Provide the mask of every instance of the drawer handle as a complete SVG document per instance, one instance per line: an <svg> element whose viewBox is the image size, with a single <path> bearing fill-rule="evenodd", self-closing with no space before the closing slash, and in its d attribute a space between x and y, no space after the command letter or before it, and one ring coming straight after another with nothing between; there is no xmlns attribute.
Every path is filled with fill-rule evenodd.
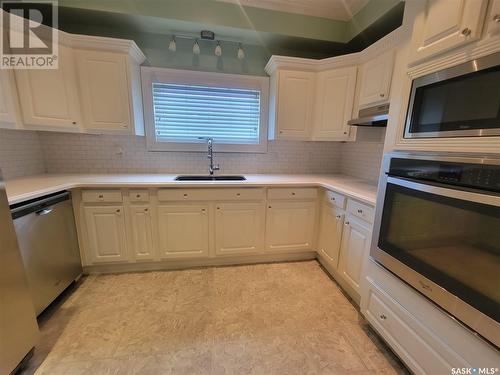
<svg viewBox="0 0 500 375"><path fill-rule="evenodd" d="M236 196L238 196L238 197L242 195L239 193L237 193Z"/></svg>
<svg viewBox="0 0 500 375"><path fill-rule="evenodd" d="M331 197L331 200L334 201L336 200L335 197Z"/></svg>
<svg viewBox="0 0 500 375"><path fill-rule="evenodd" d="M357 212L361 214L363 213L363 210L362 209L358 209Z"/></svg>
<svg viewBox="0 0 500 375"><path fill-rule="evenodd" d="M147 208L145 208L144 211L147 212L150 210Z"/></svg>
<svg viewBox="0 0 500 375"><path fill-rule="evenodd" d="M380 97L382 98L386 96L385 95L384 93L380 93Z"/></svg>
<svg viewBox="0 0 500 375"><path fill-rule="evenodd" d="M270 209L273 207L269 206L267 207Z"/></svg>
<svg viewBox="0 0 500 375"><path fill-rule="evenodd" d="M346 221L345 224L347 226L349 226L350 222L348 221Z"/></svg>
<svg viewBox="0 0 500 375"><path fill-rule="evenodd" d="M98 196L99 199L103 199L104 197L102 194Z"/></svg>
<svg viewBox="0 0 500 375"><path fill-rule="evenodd" d="M206 212L206 209L202 208L204 209L201 209L202 212Z"/></svg>
<svg viewBox="0 0 500 375"><path fill-rule="evenodd" d="M188 194L186 193L183 194L184 197L188 197Z"/></svg>
<svg viewBox="0 0 500 375"><path fill-rule="evenodd" d="M217 207L217 210L220 210L220 207Z"/></svg>
<svg viewBox="0 0 500 375"><path fill-rule="evenodd" d="M136 198L141 198L141 196L142 195L138 194L137 193Z"/></svg>
<svg viewBox="0 0 500 375"><path fill-rule="evenodd" d="M386 315L382 314L381 313L380 317L382 320L386 320L387 319Z"/></svg>
<svg viewBox="0 0 500 375"><path fill-rule="evenodd" d="M116 213L120 213L122 211L120 209L116 209Z"/></svg>
<svg viewBox="0 0 500 375"><path fill-rule="evenodd" d="M341 219L341 215L336 215L336 219L339 220Z"/></svg>
<svg viewBox="0 0 500 375"><path fill-rule="evenodd" d="M297 194L294 192L292 192L291 195L294 196Z"/></svg>

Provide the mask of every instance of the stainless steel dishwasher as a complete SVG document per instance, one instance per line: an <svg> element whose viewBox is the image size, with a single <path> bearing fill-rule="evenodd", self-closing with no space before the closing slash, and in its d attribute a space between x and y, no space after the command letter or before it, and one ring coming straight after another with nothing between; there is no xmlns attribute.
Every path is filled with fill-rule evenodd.
<svg viewBox="0 0 500 375"><path fill-rule="evenodd" d="M64 191L11 206L11 212L21 252L36 313L38 315L74 281L78 279L82 273L82 269L70 192Z"/></svg>

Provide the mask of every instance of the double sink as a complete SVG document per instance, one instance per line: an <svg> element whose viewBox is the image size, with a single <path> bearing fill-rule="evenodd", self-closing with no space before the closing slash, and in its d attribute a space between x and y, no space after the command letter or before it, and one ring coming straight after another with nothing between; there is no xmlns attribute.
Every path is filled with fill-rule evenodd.
<svg viewBox="0 0 500 375"><path fill-rule="evenodd" d="M175 181L244 181L247 179L243 176L239 175L220 175L216 176L212 175L180 175L175 178Z"/></svg>

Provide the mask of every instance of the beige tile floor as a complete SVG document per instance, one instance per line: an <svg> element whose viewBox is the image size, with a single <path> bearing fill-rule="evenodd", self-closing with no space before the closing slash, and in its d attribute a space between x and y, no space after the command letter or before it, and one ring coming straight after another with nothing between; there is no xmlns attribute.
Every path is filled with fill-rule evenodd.
<svg viewBox="0 0 500 375"><path fill-rule="evenodd" d="M42 343L26 373L35 373L39 375L198 374L407 374L403 366L368 326L356 309L316 261L304 262L209 268L191 270L92 276L86 278L64 299L41 319Z"/></svg>

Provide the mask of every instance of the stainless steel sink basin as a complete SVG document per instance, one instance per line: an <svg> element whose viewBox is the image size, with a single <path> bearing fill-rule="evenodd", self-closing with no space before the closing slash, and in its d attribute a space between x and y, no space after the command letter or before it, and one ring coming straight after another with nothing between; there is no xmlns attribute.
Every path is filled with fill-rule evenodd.
<svg viewBox="0 0 500 375"><path fill-rule="evenodd" d="M216 176L206 175L180 175L175 178L176 181L243 181L247 179L243 176L239 175L220 175Z"/></svg>

